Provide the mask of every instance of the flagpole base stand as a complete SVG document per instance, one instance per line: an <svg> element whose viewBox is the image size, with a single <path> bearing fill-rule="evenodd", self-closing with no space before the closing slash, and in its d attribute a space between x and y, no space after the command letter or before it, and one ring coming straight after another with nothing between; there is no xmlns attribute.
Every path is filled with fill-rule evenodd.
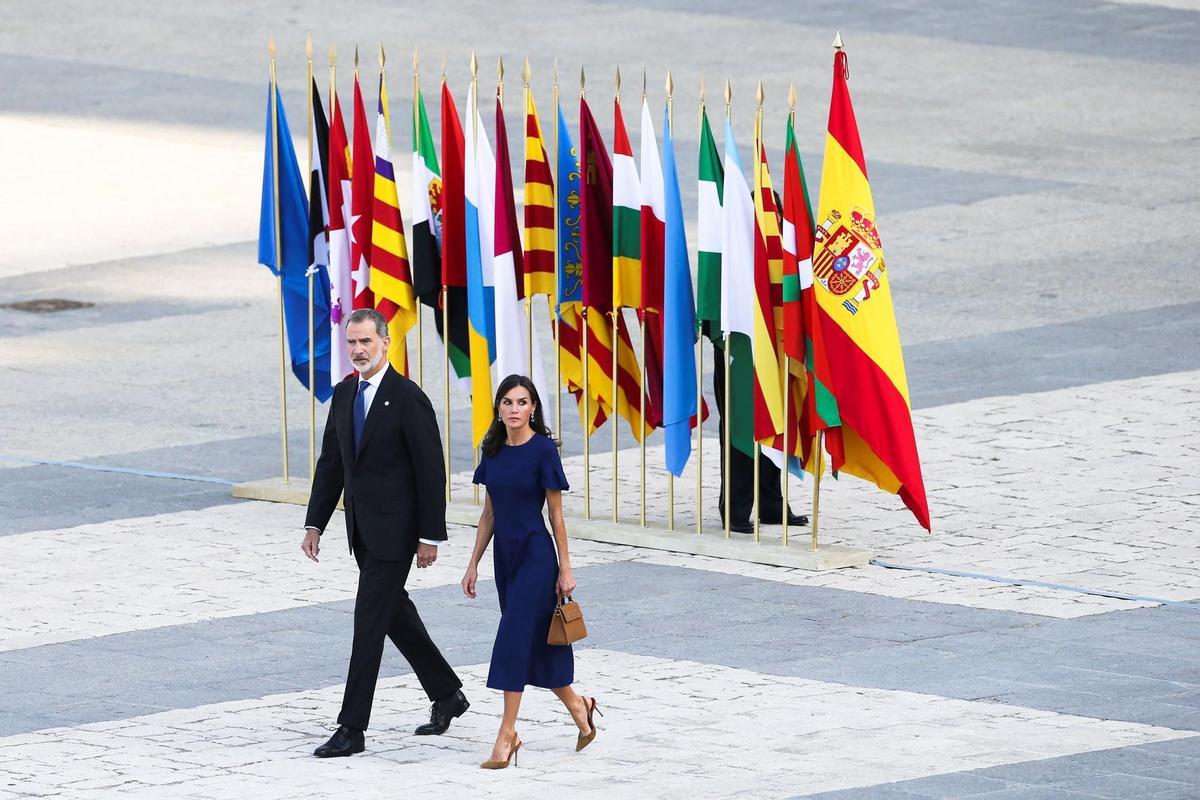
<svg viewBox="0 0 1200 800"><path fill-rule="evenodd" d="M871 550L840 545L822 545L814 552L800 533L809 529L791 526L792 544L786 547L772 542L754 542L748 536L743 539L726 539L716 532L698 536L689 531L676 531L640 526L635 522L614 522L598 519L587 520L572 515L565 518L571 538L628 546L813 571L823 571L867 565L873 556ZM307 505L311 487L307 479L295 478L286 483L280 477L237 483L233 488L233 496L243 499ZM447 507L447 523L474 527L479 521L479 506L454 502Z"/></svg>

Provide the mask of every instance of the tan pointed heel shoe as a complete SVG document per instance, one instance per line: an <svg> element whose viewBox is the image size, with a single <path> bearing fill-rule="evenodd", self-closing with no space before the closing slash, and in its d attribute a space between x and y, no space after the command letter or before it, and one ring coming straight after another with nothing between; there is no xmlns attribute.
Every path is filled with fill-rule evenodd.
<svg viewBox="0 0 1200 800"><path fill-rule="evenodd" d="M587 720L590 731L586 734L582 733L578 734L576 752L580 751L590 744L596 737L597 733L597 729L593 721L593 712L603 717L603 713L598 709L597 700L593 697L587 701Z"/></svg>
<svg viewBox="0 0 1200 800"><path fill-rule="evenodd" d="M507 768L511 763L515 765L517 760L516 757L518 752L522 745L522 741L515 737L515 741L510 750L508 756L505 760L487 760L480 765L482 769L496 770Z"/></svg>

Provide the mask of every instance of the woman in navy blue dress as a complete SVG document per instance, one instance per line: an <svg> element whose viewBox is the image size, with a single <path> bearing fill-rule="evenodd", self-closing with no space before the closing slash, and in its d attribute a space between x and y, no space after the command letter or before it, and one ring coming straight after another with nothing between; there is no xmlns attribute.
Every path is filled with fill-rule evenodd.
<svg viewBox="0 0 1200 800"><path fill-rule="evenodd" d="M527 377L511 374L500 383L495 402L495 417L481 444L482 456L473 481L488 488L473 552L461 585L466 596L476 598L477 566L490 541L494 541L494 572L502 615L493 648L487 686L504 692L504 713L490 759L480 766L491 769L505 768L522 744L515 727L524 688L530 685L550 689L563 702L579 729L576 750L581 750L595 738L596 730L592 718L596 708L595 698L584 698L573 691L574 668L572 647L547 644L550 621L558 598L573 593L574 587L560 493L568 488L556 445L544 423L536 387ZM554 537L548 531L541 511L547 505Z"/></svg>

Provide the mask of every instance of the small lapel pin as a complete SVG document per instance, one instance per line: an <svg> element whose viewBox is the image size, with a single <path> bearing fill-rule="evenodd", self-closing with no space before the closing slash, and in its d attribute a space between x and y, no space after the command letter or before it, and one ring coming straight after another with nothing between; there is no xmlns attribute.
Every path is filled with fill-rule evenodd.
<svg viewBox="0 0 1200 800"><path fill-rule="evenodd" d="M383 404L384 406L388 406L390 405L390 401L386 401L386 399Z"/></svg>

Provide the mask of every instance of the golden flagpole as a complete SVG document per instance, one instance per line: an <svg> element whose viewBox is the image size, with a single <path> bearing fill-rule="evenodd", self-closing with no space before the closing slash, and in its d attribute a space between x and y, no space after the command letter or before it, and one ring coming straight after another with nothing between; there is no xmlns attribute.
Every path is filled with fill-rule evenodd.
<svg viewBox="0 0 1200 800"><path fill-rule="evenodd" d="M309 415L309 454L310 482L315 479L316 444L315 425L315 343L312 333L315 325L313 300L314 296L314 264L310 264L307 273L308 307L308 333ZM313 89L314 83L312 53L313 49L311 33L306 38L307 79L306 90L308 98L307 107L308 176L311 181L313 166L312 152L313 148ZM322 201L319 195L315 198L309 197L309 204Z"/></svg>
<svg viewBox="0 0 1200 800"><path fill-rule="evenodd" d="M280 347L280 386L282 433L282 476L285 483L290 482L289 469L287 406L286 391L287 356L286 351L286 332L283 299L283 273L281 247L281 237L279 179L278 91L276 73L276 44L272 33L268 39L271 114L272 165L274 234L274 257L278 283L278 324Z"/></svg>
<svg viewBox="0 0 1200 800"><path fill-rule="evenodd" d="M810 549L814 551L818 550L819 504L819 488L824 467L823 450L823 443L824 435L823 431L819 431L814 445L816 450L816 457L814 477L812 527L811 542Z"/></svg>
<svg viewBox="0 0 1200 800"><path fill-rule="evenodd" d="M699 335L699 328L695 339L697 392L696 398L697 418L697 467L695 517L696 533L701 535L703 531L703 507L702 503L703 487L703 419L702 415L703 401L703 336ZM702 76L700 82L698 121L698 142L702 131L705 106L705 88ZM699 285L697 281L697 305L699 300Z"/></svg>
<svg viewBox="0 0 1200 800"><path fill-rule="evenodd" d="M418 48L414 46L412 59L413 73L413 111L414 151L416 158L421 159L420 140L421 133L420 126L418 104L420 96L419 62ZM416 298L417 322L417 384L424 389L423 354L423 316L422 305L419 298ZM417 175L414 174L413 179L417 180ZM447 483L450 475L447 471Z"/></svg>
<svg viewBox="0 0 1200 800"><path fill-rule="evenodd" d="M646 442L647 432L645 414L645 406L647 377L646 360L646 316L648 312L646 308L645 298L639 290L640 306L640 375L639 410L641 435L639 444L640 456L639 515L639 525L645 528L646 522L645 494L646 486ZM643 68L643 83L641 99L644 104L647 96L646 89L646 72ZM642 270L646 265L641 264Z"/></svg>
<svg viewBox="0 0 1200 800"><path fill-rule="evenodd" d="M619 360L619 321L620 309L614 301L611 306L612 352L612 398L614 412L619 410L618 380ZM612 497L611 519L614 524L618 521L618 504L619 500L618 481L619 458L618 453L618 444L619 426L617 422L620 413L616 413L613 418L612 437L612 475L611 479ZM615 100L619 105L621 80L619 64L616 69L615 84Z"/></svg>
<svg viewBox="0 0 1200 800"><path fill-rule="evenodd" d="M820 430L817 435L814 445L816 452L813 492L813 500L812 527L810 549L814 551L818 550L819 544L819 494L820 484L824 467L824 431ZM840 31L838 29L832 46L836 52L842 50L844 46Z"/></svg>
<svg viewBox="0 0 1200 800"><path fill-rule="evenodd" d="M527 284L524 288L524 306L527 328L527 374L532 381L533 373L533 336L532 313L532 297ZM527 115L529 106L531 69L527 56L524 61L522 72L524 108L523 114ZM527 128L527 119L522 127L524 131ZM528 162L528 152L525 152L526 160ZM524 282L528 284L527 278L523 277ZM529 139L526 131L526 141ZM528 149L527 144L524 150Z"/></svg>
<svg viewBox="0 0 1200 800"><path fill-rule="evenodd" d="M789 491L789 474L788 465L791 454L789 446L794 447L794 443L790 443L788 438L791 407L790 376L791 359L785 347L784 354L783 389L785 418L783 438L784 450L784 468L781 472L782 490L782 544L785 548L789 542L789 520L790 514ZM789 88L788 100L789 106L789 124L794 125L794 118L797 96L794 83ZM786 182L786 164L787 156L785 152L784 161L784 179Z"/></svg>
<svg viewBox="0 0 1200 800"><path fill-rule="evenodd" d="M472 101L470 110L472 131L472 147L477 149L478 125L478 91L477 87L478 63L476 53L473 49L470 63L472 76L471 81L471 93ZM478 468L479 452L473 440L473 421L471 434L473 458L473 467ZM479 484L473 484L474 496L474 504L479 506L480 500Z"/></svg>
<svg viewBox="0 0 1200 800"><path fill-rule="evenodd" d="M443 331L443 363L444 385L443 390L444 411L444 457L446 477L445 500L449 504L452 499L451 445L451 397L450 392L451 372L449 352L450 342L450 332L448 308L448 286L444 283L445 273L444 265L445 248L443 244L441 276L443 280L441 288ZM446 61L443 53L441 76L442 87L446 82Z"/></svg>
<svg viewBox="0 0 1200 800"><path fill-rule="evenodd" d="M730 333L724 332L724 358L723 406L724 412L722 421L724 437L723 446L723 471L724 535L727 539L731 537L731 455L732 421L730 402L731 395L730 390ZM730 82L727 78L724 91L725 107L725 115L728 122L731 118L731 109L732 91Z"/></svg>
<svg viewBox="0 0 1200 800"><path fill-rule="evenodd" d="M752 449L754 454L753 471L753 488L754 496L752 505L753 527L753 542L760 542L760 485L761 481L759 461L762 447L756 438ZM760 80L757 87L756 96L757 105L755 117L754 140L754 157L756 174L755 185L757 191L762 184L761 177L762 164L760 158L761 146L762 106L764 98L763 88Z"/></svg>
<svg viewBox="0 0 1200 800"><path fill-rule="evenodd" d="M562 383L559 309L560 287L560 249L558 241L558 197L560 176L558 170L559 152L559 129L558 122L559 100L558 65L556 57L553 66L553 120L554 164L550 165L554 181L552 226L554 246L553 264L554 268L554 297L548 300L548 309L551 315L555 348L555 429L558 433L561 447L563 432L561 418ZM584 401L585 417L588 404L586 396Z"/></svg>
<svg viewBox="0 0 1200 800"><path fill-rule="evenodd" d="M590 398L589 389L590 363L589 358L589 343L590 333L588 319L588 313L589 309L586 303L581 303L581 315L583 366L583 391L585 402L585 417L590 417L588 411ZM590 507L590 419L584 421L583 451L584 465L584 512L585 520L591 520ZM584 68L581 64L580 75L580 94L581 104L585 96L585 73ZM581 164L581 180L586 181L587 164ZM612 409L616 409L615 397Z"/></svg>

